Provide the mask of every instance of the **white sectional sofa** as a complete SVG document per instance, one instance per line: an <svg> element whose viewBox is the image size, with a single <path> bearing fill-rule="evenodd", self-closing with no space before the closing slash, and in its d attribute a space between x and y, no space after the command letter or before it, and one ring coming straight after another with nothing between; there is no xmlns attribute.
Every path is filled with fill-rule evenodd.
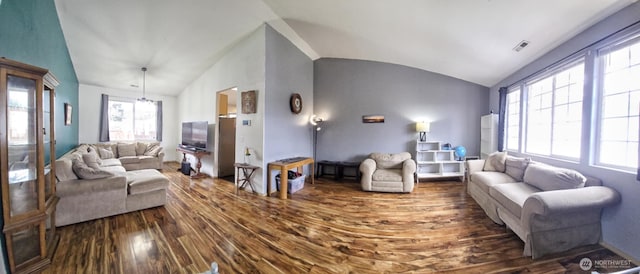
<svg viewBox="0 0 640 274"><path fill-rule="evenodd" d="M486 160L471 160L466 163L469 175L467 191L483 209L490 219L499 224L504 224L525 242L524 255L535 259L547 254L565 251L578 246L598 243L601 233L600 217L602 209L620 202L620 195L615 190L601 185L602 181L596 178L588 178L573 170L555 167L521 158L495 153Z"/></svg>
<svg viewBox="0 0 640 274"><path fill-rule="evenodd" d="M145 151L139 150L138 156L125 156L117 158L118 154L109 155L104 151L100 153L100 148L113 147L118 148L119 144L103 144L89 145L83 144L56 160L55 165L57 181L56 188L56 193L60 200L57 205L55 226L62 226L162 205L166 204L166 190L170 182L158 169L162 168L163 149L147 145ZM95 165L95 168L82 167L77 161L83 162L89 166ZM130 146L119 146L127 150ZM138 157L137 162L132 159ZM83 154L94 154L89 156Z"/></svg>

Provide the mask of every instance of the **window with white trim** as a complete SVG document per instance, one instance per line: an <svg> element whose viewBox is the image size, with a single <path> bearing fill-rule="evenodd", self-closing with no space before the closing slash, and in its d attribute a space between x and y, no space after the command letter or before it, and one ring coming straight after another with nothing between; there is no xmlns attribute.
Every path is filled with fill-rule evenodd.
<svg viewBox="0 0 640 274"><path fill-rule="evenodd" d="M519 150L519 146L520 112L520 101L521 91L519 87L518 88L509 92L506 96L505 124L505 149L515 151Z"/></svg>
<svg viewBox="0 0 640 274"><path fill-rule="evenodd" d="M599 57L601 86L599 90L601 98L600 102L598 140L596 164L628 170L632 170L638 167L638 152L640 97L640 36L633 40L600 50L598 55Z"/></svg>
<svg viewBox="0 0 640 274"><path fill-rule="evenodd" d="M526 84L525 86L527 94L526 98L527 106L525 111L526 119L526 125L525 152L538 155L551 156L576 160L580 158L581 145L582 109L584 82L584 62L582 58L578 63L571 64L552 74Z"/></svg>
<svg viewBox="0 0 640 274"><path fill-rule="evenodd" d="M157 122L156 116L157 114L157 107L155 102L143 102L130 99L125 99L121 98L115 99L110 98L108 107L109 127L109 136L111 141L151 140L156 140Z"/></svg>

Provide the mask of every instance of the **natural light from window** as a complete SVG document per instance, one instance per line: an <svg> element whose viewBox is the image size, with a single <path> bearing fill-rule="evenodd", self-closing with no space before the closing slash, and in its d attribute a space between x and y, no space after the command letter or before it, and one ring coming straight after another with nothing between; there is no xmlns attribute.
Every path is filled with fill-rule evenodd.
<svg viewBox="0 0 640 274"><path fill-rule="evenodd" d="M506 137L505 135L507 149L517 151L519 148L519 138L520 116L520 99L521 93L520 88L512 91L507 94L506 113Z"/></svg>
<svg viewBox="0 0 640 274"><path fill-rule="evenodd" d="M584 63L580 62L555 74L531 83L527 85L528 97L526 139L525 152L535 154L549 156L558 156L562 158L580 159L582 117L583 83L584 73Z"/></svg>
<svg viewBox="0 0 640 274"><path fill-rule="evenodd" d="M598 164L630 169L636 168L638 163L638 148L640 89L640 43L637 39L629 45L601 55L602 77L602 100L600 120L600 135Z"/></svg>
<svg viewBox="0 0 640 274"><path fill-rule="evenodd" d="M109 99L109 136L111 140L116 141L145 140L156 140L157 121L156 119L157 111L156 103L151 102L129 101L125 100Z"/></svg>

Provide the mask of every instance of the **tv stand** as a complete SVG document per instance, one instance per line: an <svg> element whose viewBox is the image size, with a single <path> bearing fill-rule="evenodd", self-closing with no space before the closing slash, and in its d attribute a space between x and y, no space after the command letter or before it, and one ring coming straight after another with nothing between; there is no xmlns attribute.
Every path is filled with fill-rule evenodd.
<svg viewBox="0 0 640 274"><path fill-rule="evenodd" d="M209 155L212 154L208 151L194 148L190 148L179 146L178 145L177 150L178 151L183 153L183 162L187 161L186 156L187 154L192 155L197 159L196 169L195 170L195 174L191 175L192 180L193 179L197 179L202 178L207 176L206 174L200 173L201 165L202 167L201 161L201 157L205 155Z"/></svg>

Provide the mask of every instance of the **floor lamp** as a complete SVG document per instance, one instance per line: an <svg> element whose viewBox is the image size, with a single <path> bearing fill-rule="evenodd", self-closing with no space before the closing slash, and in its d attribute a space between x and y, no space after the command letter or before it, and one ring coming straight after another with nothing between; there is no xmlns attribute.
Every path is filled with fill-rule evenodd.
<svg viewBox="0 0 640 274"><path fill-rule="evenodd" d="M317 147L317 137L319 130L320 132L322 128L321 126L324 121L322 117L318 117L314 114L315 115L312 115L310 119L310 123L313 127L313 159L315 163L316 161Z"/></svg>

